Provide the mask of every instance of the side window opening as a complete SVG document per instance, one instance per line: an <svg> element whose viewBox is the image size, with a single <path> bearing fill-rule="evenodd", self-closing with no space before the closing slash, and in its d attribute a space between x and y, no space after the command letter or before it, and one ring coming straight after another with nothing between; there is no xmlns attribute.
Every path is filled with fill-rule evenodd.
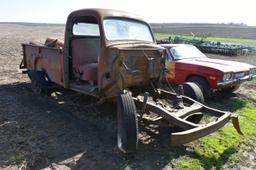
<svg viewBox="0 0 256 170"><path fill-rule="evenodd" d="M79 80L83 82L88 83L92 85L96 85L97 83L98 58L100 54L101 43L100 32L100 28L98 22L98 21L95 17L91 16L84 16L86 17L75 18L73 21L72 31L71 46L71 52L72 73L74 77L74 79Z"/></svg>
<svg viewBox="0 0 256 170"><path fill-rule="evenodd" d="M88 23L78 22L80 23L75 23L73 26L73 35L78 36L100 36L99 27L100 26L96 23Z"/></svg>
<svg viewBox="0 0 256 170"><path fill-rule="evenodd" d="M74 20L74 23L72 29L73 36L100 36L99 25L97 19L91 16L87 17L83 17L77 18Z"/></svg>

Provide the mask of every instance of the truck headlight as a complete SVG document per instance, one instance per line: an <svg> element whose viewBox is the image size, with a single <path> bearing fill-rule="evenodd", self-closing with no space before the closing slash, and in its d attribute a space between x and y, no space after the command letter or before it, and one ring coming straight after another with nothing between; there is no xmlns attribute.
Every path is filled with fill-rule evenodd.
<svg viewBox="0 0 256 170"><path fill-rule="evenodd" d="M225 73L223 76L223 81L227 81L231 80L233 76L232 73Z"/></svg>

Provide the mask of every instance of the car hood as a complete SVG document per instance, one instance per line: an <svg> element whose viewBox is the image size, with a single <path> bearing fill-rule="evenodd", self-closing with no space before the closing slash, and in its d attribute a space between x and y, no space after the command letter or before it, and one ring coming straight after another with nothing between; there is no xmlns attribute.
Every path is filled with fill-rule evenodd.
<svg viewBox="0 0 256 170"><path fill-rule="evenodd" d="M194 59L184 59L176 61L179 63L184 63L189 64L206 67L211 68L224 72L236 72L247 71L251 69L251 68L255 68L255 66L245 63L233 61L222 60L218 59L202 58L196 58Z"/></svg>

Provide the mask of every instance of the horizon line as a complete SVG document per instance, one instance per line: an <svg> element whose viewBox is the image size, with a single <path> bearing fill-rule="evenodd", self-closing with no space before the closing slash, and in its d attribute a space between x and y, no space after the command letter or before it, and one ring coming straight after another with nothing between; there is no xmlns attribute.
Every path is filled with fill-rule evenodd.
<svg viewBox="0 0 256 170"><path fill-rule="evenodd" d="M196 24L200 25L198 24L213 25L224 25L233 26L250 27L256 27L256 26L251 26L246 24L240 23L231 23L233 22L227 23L207 23L197 22L199 23L195 22L149 22L149 24ZM28 22L24 21L26 22L7 21L9 22L5 21L0 21L0 24L31 24L48 25L66 25L66 23L54 23L48 22L50 23L44 22Z"/></svg>

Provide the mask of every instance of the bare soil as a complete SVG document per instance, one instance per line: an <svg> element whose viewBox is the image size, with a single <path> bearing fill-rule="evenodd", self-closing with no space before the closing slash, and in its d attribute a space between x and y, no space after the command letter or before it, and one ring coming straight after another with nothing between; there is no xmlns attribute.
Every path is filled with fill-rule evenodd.
<svg viewBox="0 0 256 170"><path fill-rule="evenodd" d="M116 123L115 106L109 103L96 107L87 107L86 105L93 103L96 99L63 89L61 89L50 96L36 95L30 90L30 82L26 75L22 74L19 69L19 65L22 57L21 43L32 41L38 41L43 43L46 37L55 37L63 40L64 26L5 24L0 24L0 169L42 169L42 168L55 169L119 169L129 165L136 169L176 169L175 165L169 163L171 158L177 158L190 153L190 148L186 145L173 148L168 145L168 130L150 122L140 122L140 138L139 149L137 153L132 155L124 155L119 152L116 146ZM252 56L228 57L224 56L210 55L211 57L235 60L251 63L256 65L256 56ZM241 89L256 89L256 86L252 84L245 84ZM248 161L240 166L254 166ZM242 96L245 93L238 93Z"/></svg>
<svg viewBox="0 0 256 170"><path fill-rule="evenodd" d="M154 32L164 33L168 33L180 35L191 35L191 33L198 36L204 36L232 38L233 38L256 39L256 27L254 26L246 26L233 24L199 24L187 23L189 24L181 23L165 23L161 24L151 24L152 28Z"/></svg>

